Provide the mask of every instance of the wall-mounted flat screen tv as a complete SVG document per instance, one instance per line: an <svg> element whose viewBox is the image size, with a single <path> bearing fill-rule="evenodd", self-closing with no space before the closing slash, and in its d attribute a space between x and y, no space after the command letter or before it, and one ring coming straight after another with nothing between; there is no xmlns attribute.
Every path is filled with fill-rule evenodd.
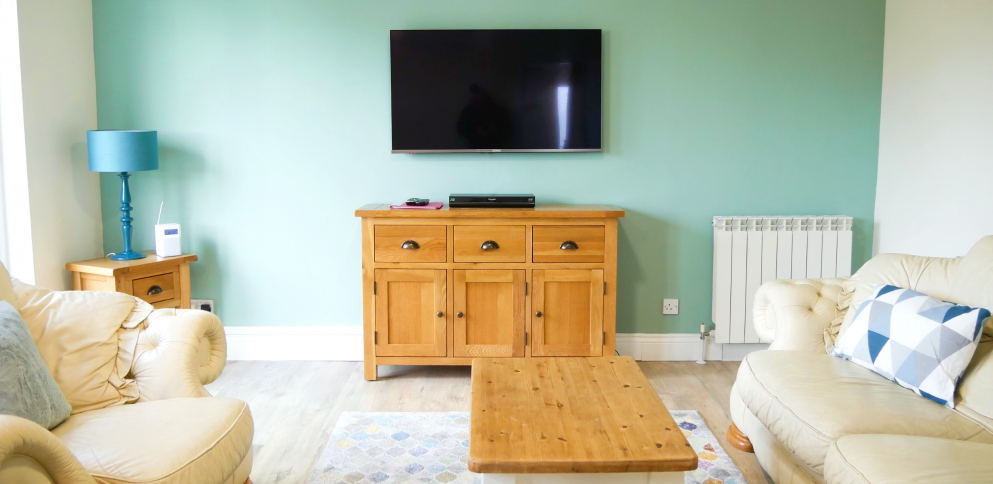
<svg viewBox="0 0 993 484"><path fill-rule="evenodd" d="M398 153L487 152L569 152L602 151L601 129L602 53L601 30L392 30L391 36L392 152Z"/></svg>

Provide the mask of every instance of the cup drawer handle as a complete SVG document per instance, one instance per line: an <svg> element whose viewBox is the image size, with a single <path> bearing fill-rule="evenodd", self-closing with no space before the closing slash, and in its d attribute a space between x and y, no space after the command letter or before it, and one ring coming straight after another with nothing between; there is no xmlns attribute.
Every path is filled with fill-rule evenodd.
<svg viewBox="0 0 993 484"><path fill-rule="evenodd" d="M408 240L404 242L403 242L401 246L401 249L419 249L420 247L418 243L416 241L412 240Z"/></svg>
<svg viewBox="0 0 993 484"><path fill-rule="evenodd" d="M481 246L479 247L483 250L492 250L499 249L499 245L494 241L490 240L486 240L488 241L483 242Z"/></svg>
<svg viewBox="0 0 993 484"><path fill-rule="evenodd" d="M578 250L578 243L577 245L574 241L568 240L567 240L560 245L560 249L563 250Z"/></svg>
<svg viewBox="0 0 993 484"><path fill-rule="evenodd" d="M148 289L147 294L149 296L160 294L164 291L162 289L161 287L157 285L153 285Z"/></svg>

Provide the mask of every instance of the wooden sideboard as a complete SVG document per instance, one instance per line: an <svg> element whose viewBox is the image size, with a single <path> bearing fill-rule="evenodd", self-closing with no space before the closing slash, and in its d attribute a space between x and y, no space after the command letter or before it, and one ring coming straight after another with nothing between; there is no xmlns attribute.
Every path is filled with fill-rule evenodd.
<svg viewBox="0 0 993 484"><path fill-rule="evenodd" d="M618 219L625 211L610 205L539 205L532 209L444 208L437 210L390 210L388 204L371 204L357 209L354 216L362 218L362 245L365 379L376 380L378 365L471 365L473 357L613 356L615 348Z"/></svg>

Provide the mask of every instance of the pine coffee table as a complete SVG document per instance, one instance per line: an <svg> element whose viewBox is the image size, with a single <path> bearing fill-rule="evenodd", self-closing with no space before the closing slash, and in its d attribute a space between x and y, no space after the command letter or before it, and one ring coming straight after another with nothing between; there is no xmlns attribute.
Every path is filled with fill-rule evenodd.
<svg viewBox="0 0 993 484"><path fill-rule="evenodd" d="M685 471L695 470L699 461L696 454L634 360L629 357L570 357L536 358L477 358L472 361L472 404L468 469L482 474L482 484L683 484Z"/></svg>

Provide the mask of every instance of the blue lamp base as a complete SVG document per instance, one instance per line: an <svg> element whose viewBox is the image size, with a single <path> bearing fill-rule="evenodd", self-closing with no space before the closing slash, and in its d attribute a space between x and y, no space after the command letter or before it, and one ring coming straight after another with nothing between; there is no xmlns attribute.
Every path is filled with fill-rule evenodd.
<svg viewBox="0 0 993 484"><path fill-rule="evenodd" d="M141 259L147 257L147 255L140 252L126 251L127 252L116 253L108 257L112 260L132 260Z"/></svg>
<svg viewBox="0 0 993 484"><path fill-rule="evenodd" d="M110 256L110 260L133 260L145 258L146 254L134 251L131 248L132 224L133 218L129 215L133 208L130 206L131 198L128 181L129 173L122 171L119 175L122 181L122 190L121 199L122 205L120 211L124 213L121 218L123 239L125 247L123 251Z"/></svg>

